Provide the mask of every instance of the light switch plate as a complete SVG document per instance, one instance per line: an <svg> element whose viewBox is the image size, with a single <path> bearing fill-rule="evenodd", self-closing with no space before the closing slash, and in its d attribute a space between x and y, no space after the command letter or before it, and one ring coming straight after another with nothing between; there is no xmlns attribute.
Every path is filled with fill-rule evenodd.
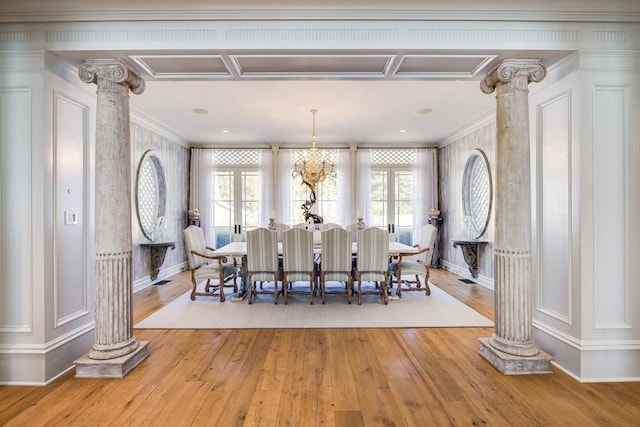
<svg viewBox="0 0 640 427"><path fill-rule="evenodd" d="M77 225L78 223L78 214L75 212L65 211L65 225Z"/></svg>

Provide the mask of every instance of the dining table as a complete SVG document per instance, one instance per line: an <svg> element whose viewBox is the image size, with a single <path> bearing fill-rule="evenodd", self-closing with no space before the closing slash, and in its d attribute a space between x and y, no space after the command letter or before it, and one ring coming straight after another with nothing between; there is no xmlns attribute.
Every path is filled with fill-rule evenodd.
<svg viewBox="0 0 640 427"><path fill-rule="evenodd" d="M239 289L232 297L232 301L241 301L246 297L248 289L248 274L246 274L246 265L247 247L246 242L240 241L233 241L215 250L216 255L220 255L230 258L242 258L240 277L242 278ZM400 255L410 255L419 251L419 248L394 241L389 241L388 251L390 257L396 257ZM321 255L321 246L317 241L314 245L314 253ZM357 242L352 242L352 253L357 255ZM282 255L282 242L278 242L278 253Z"/></svg>

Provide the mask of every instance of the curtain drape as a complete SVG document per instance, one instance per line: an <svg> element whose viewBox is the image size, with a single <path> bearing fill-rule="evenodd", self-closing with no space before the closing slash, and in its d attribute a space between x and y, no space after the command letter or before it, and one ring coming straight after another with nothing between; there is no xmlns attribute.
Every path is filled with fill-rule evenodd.
<svg viewBox="0 0 640 427"><path fill-rule="evenodd" d="M368 149L358 149L356 155L357 162L356 171L356 213L355 211L356 218L360 213L363 217L364 224L370 224L370 215L371 183L371 151Z"/></svg>
<svg viewBox="0 0 640 427"><path fill-rule="evenodd" d="M437 148L429 148L427 149L418 149L416 153L416 164L414 170L415 190L414 205L414 210L417 220L415 223L412 236L414 242L419 241L420 233L421 228L428 222L428 211L433 207L437 208L438 204L437 158Z"/></svg>
<svg viewBox="0 0 640 427"><path fill-rule="evenodd" d="M277 171L278 193L278 203L275 210L276 214L275 222L277 222L292 225L292 219L290 205L293 195L293 179L291 175L293 164L293 151L288 149L279 150Z"/></svg>
<svg viewBox="0 0 640 427"><path fill-rule="evenodd" d="M261 201L259 204L259 223L264 227L268 226L271 213L274 209L273 203L274 197L273 170L273 156L271 150L259 150L259 194Z"/></svg>
<svg viewBox="0 0 640 427"><path fill-rule="evenodd" d="M214 162L214 151L210 149L191 148L190 194L189 206L193 209L197 209L201 212L200 219L200 226L204 233L207 242L214 242L213 225L213 184Z"/></svg>

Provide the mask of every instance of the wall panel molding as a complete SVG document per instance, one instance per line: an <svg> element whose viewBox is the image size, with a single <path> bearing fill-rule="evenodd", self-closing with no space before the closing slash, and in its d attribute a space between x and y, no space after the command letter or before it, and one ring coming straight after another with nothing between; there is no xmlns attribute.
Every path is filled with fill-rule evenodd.
<svg viewBox="0 0 640 427"><path fill-rule="evenodd" d="M0 88L0 166L0 332L28 333L33 331L33 274L31 261L33 252L32 241L32 204L31 199L32 177L32 133L31 129L32 113L32 86Z"/></svg>
<svg viewBox="0 0 640 427"><path fill-rule="evenodd" d="M594 247L594 262L592 268L594 281L593 298L593 329L632 329L632 285L626 272L630 270L631 263L638 261L630 259L630 241L628 237L630 208L629 188L630 178L629 162L632 157L630 139L630 87L622 85L593 85L593 143L592 147L593 171L593 209L595 221L593 225Z"/></svg>
<svg viewBox="0 0 640 427"><path fill-rule="evenodd" d="M572 95L571 90L566 90L538 104L536 109L537 137L536 149L537 203L536 227L537 249L537 310L568 325L572 325L572 245L572 162Z"/></svg>
<svg viewBox="0 0 640 427"><path fill-rule="evenodd" d="M88 183L89 158L88 154L90 125L90 107L54 88L53 95L53 135L54 171L52 188L54 204L53 214L54 232L54 257L53 292L54 327L58 327L90 313L91 305L88 288L90 280L87 234L89 230L86 213L89 212ZM75 216L76 224L70 224L68 216Z"/></svg>

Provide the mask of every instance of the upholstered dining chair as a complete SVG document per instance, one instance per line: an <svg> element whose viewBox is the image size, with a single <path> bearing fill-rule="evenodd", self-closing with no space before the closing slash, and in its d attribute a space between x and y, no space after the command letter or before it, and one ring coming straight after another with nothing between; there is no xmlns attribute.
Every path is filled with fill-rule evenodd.
<svg viewBox="0 0 640 427"><path fill-rule="evenodd" d="M353 289L352 264L352 249L350 232L342 228L332 228L321 233L321 253L320 276L320 290L322 303L325 304L325 297L326 293L347 293L347 302L351 304L352 293ZM345 282L345 292L338 290L326 292L326 281Z"/></svg>
<svg viewBox="0 0 640 427"><path fill-rule="evenodd" d="M313 233L304 229L298 228L293 228L284 232L283 247L283 287L284 303L288 304L288 295L291 293L301 293L310 295L310 304L313 304L313 300L315 289L315 267L313 245ZM308 281L309 285L308 291L296 289L295 282L300 282L303 281Z"/></svg>
<svg viewBox="0 0 640 427"><path fill-rule="evenodd" d="M399 254L397 261L390 263L389 270L392 275L391 283L393 286L393 280L394 276L397 284L396 295L400 298L403 291L424 291L427 296L431 293L428 281L430 272L430 266L437 232L437 228L431 224L426 224L421 230L419 244L414 246L419 248L418 253L404 254ZM402 276L414 276L415 280L402 279ZM424 289L420 280L420 276L424 276Z"/></svg>
<svg viewBox="0 0 640 427"><path fill-rule="evenodd" d="M372 227L358 232L358 242L356 268L358 285L358 304L362 304L362 298L363 294L377 294L382 296L384 305L388 304L388 290L389 244L389 234L387 230L375 227ZM362 290L362 285L364 281L369 282L374 282L375 286L375 290L366 292Z"/></svg>
<svg viewBox="0 0 640 427"><path fill-rule="evenodd" d="M190 296L191 300L195 300L196 296L219 296L220 302L225 302L224 287L233 287L235 293L237 290L237 267L227 262L227 258L223 256L216 256L214 248L207 246L202 228L192 225L183 230L185 248L191 273L192 291ZM205 280L204 292L198 292L198 285Z"/></svg>
<svg viewBox="0 0 640 427"><path fill-rule="evenodd" d="M278 281L279 275L278 260L277 237L276 232L263 228L256 228L247 231L246 235L247 255L247 269L249 292L249 298L248 303L252 304L254 296L258 294L273 294L275 305L278 301ZM263 289L263 282L273 282L273 290ZM256 288L256 282L260 282L260 290Z"/></svg>

